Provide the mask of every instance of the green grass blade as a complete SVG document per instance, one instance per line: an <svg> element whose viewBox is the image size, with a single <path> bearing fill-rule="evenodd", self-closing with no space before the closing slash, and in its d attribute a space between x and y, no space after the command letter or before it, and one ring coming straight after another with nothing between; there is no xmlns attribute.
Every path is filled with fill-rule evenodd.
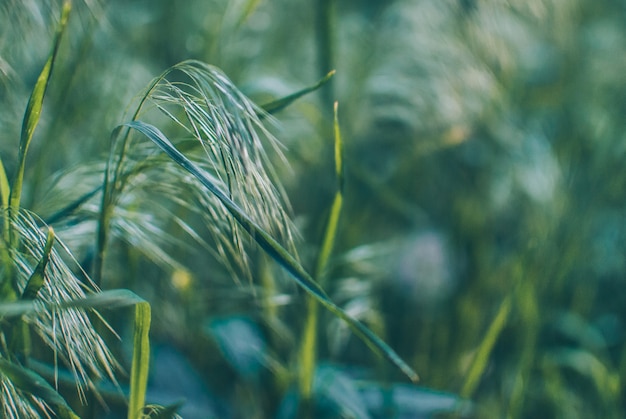
<svg viewBox="0 0 626 419"><path fill-rule="evenodd" d="M18 163L13 180L10 197L10 206L13 210L19 208L20 203L27 151L33 136L36 127L40 119L45 93L47 89L59 48L62 35L66 28L71 8L71 2L67 0L64 3L60 22L56 34L52 50L39 76L29 99L24 117L18 153Z"/></svg>
<svg viewBox="0 0 626 419"><path fill-rule="evenodd" d="M319 281L323 278L334 244L336 236L338 224L343 204L343 147L340 129L338 119L338 105L335 101L334 110L334 136L335 158L335 169L338 186L332 205L322 244L320 253L318 257L316 267L315 276Z"/></svg>
<svg viewBox="0 0 626 419"><path fill-rule="evenodd" d="M4 208L8 207L9 203L10 189L8 178L1 159L0 160L0 202L2 207Z"/></svg>
<svg viewBox="0 0 626 419"><path fill-rule="evenodd" d="M479 380L486 368L491 353L498 337L506 324L510 312L512 307L512 302L511 295L508 295L500 306L498 312L489 327L476 353L468 372L460 394L462 398L470 398L479 382Z"/></svg>
<svg viewBox="0 0 626 419"><path fill-rule="evenodd" d="M54 230L50 227L48 231L43 254L34 271L27 282L27 283L22 294L22 299L27 300L31 300L35 298L44 284L45 277L43 276L48 263L55 237Z"/></svg>
<svg viewBox="0 0 626 419"><path fill-rule="evenodd" d="M178 151L164 135L154 126L138 121L133 121L117 128L118 130L126 126L141 132L160 148L175 162L195 177L213 194L218 198L233 217L241 226L257 243L261 248L288 272L289 272L298 285L334 314L343 319L353 330L374 352L387 358L409 377L413 382L418 379L417 374L384 342L367 327L353 318L331 301L325 292L306 271L297 260L263 229L251 219L222 191L197 166Z"/></svg>
<svg viewBox="0 0 626 419"><path fill-rule="evenodd" d="M338 186L332 205L324 236L316 264L315 277L320 284L324 283L328 262L334 246L338 224L343 204L343 148L341 134L338 119L338 105L335 101L334 110L334 135L335 157L335 169ZM311 408L307 404L312 395L312 388L316 366L318 307L318 305L310 298L307 302L307 315L300 350L300 395L305 405L304 410Z"/></svg>
<svg viewBox="0 0 626 419"><path fill-rule="evenodd" d="M149 304L145 301L135 306L134 341L130 383L131 383L128 418L133 419L142 417L142 411L145 403L145 399L149 369L150 345L149 338L149 334L151 318L151 309Z"/></svg>
<svg viewBox="0 0 626 419"><path fill-rule="evenodd" d="M261 108L269 114L273 114L285 108L301 97L318 89L327 83L335 75L335 70L331 70L333 71L328 72L325 77L320 80L315 84L289 95L271 102L261 105Z"/></svg>
<svg viewBox="0 0 626 419"><path fill-rule="evenodd" d="M11 295L12 291L10 288L13 276L11 258L5 244L0 243L0 262L8 269L4 279L0 281L0 288L3 295ZM0 158L0 197L2 206L0 209L8 208L10 196L10 187L4 166ZM9 225L9 211L3 211L2 222L4 226L3 238L5 243L10 243L10 229L5 227ZM8 291L6 294L2 291Z"/></svg>
<svg viewBox="0 0 626 419"><path fill-rule="evenodd" d="M0 373L9 379L15 387L24 392L30 394L43 400L51 407L59 418L75 419L80 417L73 412L73 411L62 396L38 374L33 371L8 361L4 359L0 359Z"/></svg>

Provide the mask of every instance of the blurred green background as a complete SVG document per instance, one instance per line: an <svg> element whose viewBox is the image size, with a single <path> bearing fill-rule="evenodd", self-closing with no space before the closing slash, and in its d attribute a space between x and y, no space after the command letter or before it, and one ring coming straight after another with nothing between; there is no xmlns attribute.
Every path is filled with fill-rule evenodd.
<svg viewBox="0 0 626 419"><path fill-rule="evenodd" d="M193 58L219 67L252 100L260 105L313 84L334 68L337 72L331 81L268 120L268 126L282 144L286 162L275 158L276 179L284 185L299 234L295 244L304 266L312 271L336 187L333 156L333 102L337 100L344 147L345 177L344 206L325 287L332 299L383 337L421 376L416 386L368 350L339 319L321 312L314 417L620 418L625 415L626 210L626 2L619 0L343 0L143 0L76 0L45 102L41 123L30 150L23 204L45 218L98 184L114 127L123 122L124 110L151 79L178 62ZM305 317L304 295L260 252L251 253L250 275L237 276L183 236L176 224L159 218L159 239L125 230L112 242L102 288L127 287L151 302L153 355L148 401L165 405L184 399L182 417L258 418L295 417L297 356ZM59 1L0 0L0 155L8 172L12 173L26 101L47 56L62 7ZM95 223L53 225L80 261L88 266ZM124 325L112 316L111 322L124 338ZM176 214L194 226L194 214ZM150 205L135 205L135 211L150 211ZM173 259L166 262L155 246Z"/></svg>

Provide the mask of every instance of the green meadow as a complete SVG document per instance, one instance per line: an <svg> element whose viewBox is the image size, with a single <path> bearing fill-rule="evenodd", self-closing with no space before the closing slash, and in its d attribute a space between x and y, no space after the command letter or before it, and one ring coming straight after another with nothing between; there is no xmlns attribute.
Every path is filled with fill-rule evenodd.
<svg viewBox="0 0 626 419"><path fill-rule="evenodd" d="M307 419L624 418L626 411L626 187L626 3L615 0L233 0L0 0L0 416L4 418L140 418Z"/></svg>

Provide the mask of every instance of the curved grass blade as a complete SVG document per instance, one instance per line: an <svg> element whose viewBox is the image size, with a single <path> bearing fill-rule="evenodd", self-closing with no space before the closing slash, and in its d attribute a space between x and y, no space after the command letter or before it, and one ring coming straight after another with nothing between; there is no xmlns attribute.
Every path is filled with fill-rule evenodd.
<svg viewBox="0 0 626 419"><path fill-rule="evenodd" d="M178 151L159 129L153 126L137 120L129 122L116 128L117 131L127 126L138 131L147 137L166 153L170 158L200 181L210 192L216 196L233 217L240 225L262 249L286 270L303 289L334 314L343 319L353 330L374 352L387 358L412 380L417 382L418 376L394 351L367 327L350 316L332 301L325 292L306 271L297 260L263 229L259 226L245 213L222 191L215 185L209 177L192 162Z"/></svg>
<svg viewBox="0 0 626 419"><path fill-rule="evenodd" d="M273 114L282 110L301 97L318 89L327 83L334 76L336 72L335 70L331 70L331 71L327 73L325 77L318 81L316 84L274 101L261 105L261 107L266 113ZM262 118L263 114L258 116Z"/></svg>
<svg viewBox="0 0 626 419"><path fill-rule="evenodd" d="M18 155L18 163L13 180L10 198L10 204L11 208L15 209L19 208L21 197L23 179L27 152L35 130L40 118L43 104L43 100L46 92L60 45L61 38L66 28L71 8L71 2L66 0L63 6L61 18L55 37L53 47L45 65L39 76L29 99L24 117L21 134Z"/></svg>
<svg viewBox="0 0 626 419"><path fill-rule="evenodd" d="M21 391L32 395L44 401L50 405L59 418L76 419L80 418L73 411L62 396L42 377L33 371L8 361L4 359L0 359L0 373L9 379L12 384Z"/></svg>

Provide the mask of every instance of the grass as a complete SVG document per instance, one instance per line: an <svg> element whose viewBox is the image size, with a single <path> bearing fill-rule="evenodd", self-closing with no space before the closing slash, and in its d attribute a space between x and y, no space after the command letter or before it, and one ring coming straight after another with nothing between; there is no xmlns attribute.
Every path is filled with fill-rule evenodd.
<svg viewBox="0 0 626 419"><path fill-rule="evenodd" d="M9 2L0 8L0 219L0 393L3 417L176 417L280 417L559 417L623 417L623 373L626 369L621 292L624 273L622 81L623 7L614 2L540 0L521 5L494 1L346 3L337 2L192 0L180 9L160 0L147 5L92 1Z"/></svg>

